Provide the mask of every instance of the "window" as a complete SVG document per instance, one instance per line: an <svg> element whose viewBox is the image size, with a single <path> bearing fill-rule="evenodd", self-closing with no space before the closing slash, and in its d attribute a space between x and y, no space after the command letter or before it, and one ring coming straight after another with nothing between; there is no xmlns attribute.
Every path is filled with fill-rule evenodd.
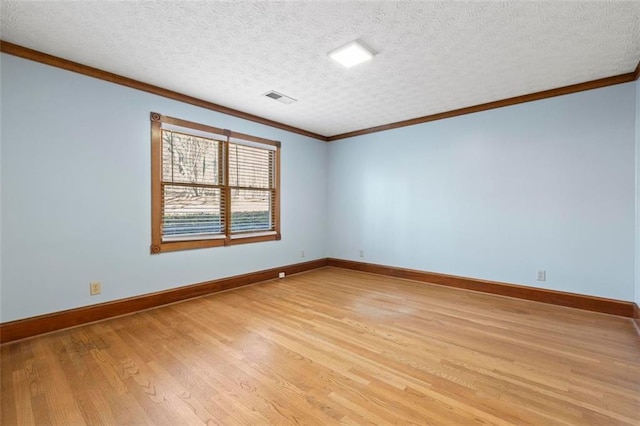
<svg viewBox="0 0 640 426"><path fill-rule="evenodd" d="M279 189L280 142L270 140L161 115L157 113L151 113L152 165L152 253L274 240L280 240Z"/></svg>

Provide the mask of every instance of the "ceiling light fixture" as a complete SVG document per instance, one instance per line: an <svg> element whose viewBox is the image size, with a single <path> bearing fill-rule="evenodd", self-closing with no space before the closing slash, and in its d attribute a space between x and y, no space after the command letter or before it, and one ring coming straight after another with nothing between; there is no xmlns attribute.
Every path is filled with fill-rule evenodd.
<svg viewBox="0 0 640 426"><path fill-rule="evenodd" d="M328 53L328 56L345 67L348 68L372 59L375 53L369 49L357 40L355 40L347 44Z"/></svg>

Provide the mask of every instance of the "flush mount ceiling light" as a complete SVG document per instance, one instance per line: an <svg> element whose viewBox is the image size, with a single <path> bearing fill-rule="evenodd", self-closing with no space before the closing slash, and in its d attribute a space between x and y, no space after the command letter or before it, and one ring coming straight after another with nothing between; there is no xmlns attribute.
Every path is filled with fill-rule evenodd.
<svg viewBox="0 0 640 426"><path fill-rule="evenodd" d="M355 40L347 44L328 53L328 56L345 67L349 68L358 64L373 59L374 53L357 40Z"/></svg>

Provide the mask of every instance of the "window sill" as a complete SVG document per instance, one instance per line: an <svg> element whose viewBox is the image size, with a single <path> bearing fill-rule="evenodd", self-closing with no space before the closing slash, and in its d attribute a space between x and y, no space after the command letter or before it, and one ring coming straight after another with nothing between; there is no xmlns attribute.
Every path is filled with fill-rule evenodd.
<svg viewBox="0 0 640 426"><path fill-rule="evenodd" d="M194 240L166 241L151 246L151 254L157 254L167 252L195 249L215 247L270 241L277 241L281 239L281 234L272 231L270 232L264 232L240 234L231 235L231 238L223 238L225 237Z"/></svg>

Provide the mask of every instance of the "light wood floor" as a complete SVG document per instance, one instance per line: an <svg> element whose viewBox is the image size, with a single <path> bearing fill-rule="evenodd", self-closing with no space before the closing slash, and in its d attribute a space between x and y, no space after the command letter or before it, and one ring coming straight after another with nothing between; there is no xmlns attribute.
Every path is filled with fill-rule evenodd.
<svg viewBox="0 0 640 426"><path fill-rule="evenodd" d="M593 425L640 424L640 341L629 319L464 291L340 269L328 268L2 346L2 425L152 424L157 425L238 424L433 424L454 425L477 424L576 424Z"/></svg>

